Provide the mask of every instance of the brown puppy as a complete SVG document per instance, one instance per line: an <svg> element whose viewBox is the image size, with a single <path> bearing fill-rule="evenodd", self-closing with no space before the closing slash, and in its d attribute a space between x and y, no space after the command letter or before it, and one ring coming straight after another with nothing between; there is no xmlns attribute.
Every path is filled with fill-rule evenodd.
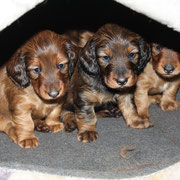
<svg viewBox="0 0 180 180"><path fill-rule="evenodd" d="M146 119L142 119L137 115L136 110L132 101L132 92L137 79L137 74L140 73L150 58L151 53L149 45L138 35L126 29L114 24L107 24L99 29L92 37L81 51L79 57L74 73L71 80L71 85L68 91L68 97L66 103L64 104L63 119L66 131L71 131L77 127L78 131L78 140L84 142L88 142L96 140L98 136L96 129L96 124L97 118L95 112L95 108L109 102L116 102L128 126L135 128L147 128L150 124Z"/></svg>
<svg viewBox="0 0 180 180"><path fill-rule="evenodd" d="M178 108L178 103L176 100L176 94L180 84L180 54L174 51L161 46L157 44L153 44L152 47L152 58L145 68L143 73L138 77L137 86L135 93L135 103L137 107L138 114L143 118L151 119L150 118L148 111L149 106L151 103L156 104L160 104L162 110L174 110Z"/></svg>
<svg viewBox="0 0 180 180"><path fill-rule="evenodd" d="M40 120L45 118L45 123L42 124L46 127L50 129L51 132L57 132L63 130L63 125L59 120L62 105L66 91L68 79L72 73L75 60L75 53L71 42L65 39L63 35L58 35L55 33L47 30L39 33L26 42L21 48L17 50L8 63L0 69L0 97L1 101L0 106L0 130L8 135L10 139L16 143L21 147L28 148L35 148L38 144L38 140L34 134L34 120L37 126L42 123ZM40 129L44 131L48 129Z"/></svg>

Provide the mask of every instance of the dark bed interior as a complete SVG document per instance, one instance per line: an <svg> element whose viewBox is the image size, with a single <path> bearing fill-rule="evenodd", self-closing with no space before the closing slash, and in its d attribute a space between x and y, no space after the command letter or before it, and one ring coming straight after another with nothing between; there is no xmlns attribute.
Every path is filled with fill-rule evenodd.
<svg viewBox="0 0 180 180"><path fill-rule="evenodd" d="M178 44L180 40L180 34L174 31L166 26L159 23L141 14L131 10L120 4L112 0L50 0L46 0L35 8L28 12L17 20L12 24L2 31L0 32L1 52L0 54L1 64L9 59L14 51L23 43L30 37L34 34L42 30L48 29L54 31L58 33L63 33L69 30L76 29L84 29L92 31L96 31L99 27L107 23L115 23L130 29L133 31L138 33L144 37L148 42L152 42L156 41L164 45L177 50L180 51Z"/></svg>

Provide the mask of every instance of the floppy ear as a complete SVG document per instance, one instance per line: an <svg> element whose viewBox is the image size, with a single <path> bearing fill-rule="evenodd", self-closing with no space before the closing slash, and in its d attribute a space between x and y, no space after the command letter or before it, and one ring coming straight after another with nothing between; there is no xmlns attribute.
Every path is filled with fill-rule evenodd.
<svg viewBox="0 0 180 180"><path fill-rule="evenodd" d="M66 44L66 48L67 54L69 60L68 75L69 79L70 79L74 71L75 66L77 61L78 50L78 46L77 48L73 43L72 45L71 41L67 40Z"/></svg>
<svg viewBox="0 0 180 180"><path fill-rule="evenodd" d="M20 51L22 50L18 50L12 57L9 62L8 62L6 66L7 72L7 73L10 78L16 85L20 85L21 87L26 88L30 83L30 81L26 71L25 59L25 55Z"/></svg>
<svg viewBox="0 0 180 180"><path fill-rule="evenodd" d="M144 38L140 38L139 41L139 47L140 55L139 59L140 57L137 67L137 72L138 74L141 73L141 72L149 61L151 57L151 49L149 44L142 39Z"/></svg>
<svg viewBox="0 0 180 180"><path fill-rule="evenodd" d="M88 41L84 48L81 49L83 50L81 50L79 58L81 67L85 73L90 74L88 75L94 76L98 75L100 70L99 66L97 62L95 48L95 44L93 40L89 40L91 41Z"/></svg>

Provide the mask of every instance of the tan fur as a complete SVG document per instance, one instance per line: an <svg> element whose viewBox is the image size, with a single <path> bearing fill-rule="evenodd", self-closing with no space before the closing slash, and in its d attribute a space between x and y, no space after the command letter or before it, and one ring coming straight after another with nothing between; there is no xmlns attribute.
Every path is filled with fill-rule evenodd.
<svg viewBox="0 0 180 180"><path fill-rule="evenodd" d="M69 42L62 36L50 31L42 31L33 37L17 50L8 63L0 69L0 100L1 98L0 107L0 131L6 133L13 142L17 143L20 147L27 148L33 148L38 146L38 138L34 134L34 127L38 126L39 129L42 123L43 125L44 131L58 132L63 130L64 126L59 120L61 111L61 107L64 101L66 91L66 87L68 83L68 66L70 63L69 57L66 53L65 45ZM59 63L64 65L62 69L57 69ZM37 67L41 69L39 71L35 71ZM43 123L42 119L46 119ZM43 128L38 130L43 131Z"/></svg>
<svg viewBox="0 0 180 180"><path fill-rule="evenodd" d="M147 118L150 120L150 115L149 117L148 109L151 103L156 104L160 104L161 108L165 111L168 110L172 111L177 109L179 104L176 100L176 94L180 84L180 76L179 78L180 70L180 57L177 52L174 51L163 47L159 53L155 48L158 45L154 44L153 43L152 52L153 56L151 60L147 65L145 68L143 73L138 77L137 86L135 94L135 103L137 107L138 115L139 113L140 117ZM175 69L172 73L168 74L165 73L163 68L164 68L166 64L169 64L173 65Z"/></svg>

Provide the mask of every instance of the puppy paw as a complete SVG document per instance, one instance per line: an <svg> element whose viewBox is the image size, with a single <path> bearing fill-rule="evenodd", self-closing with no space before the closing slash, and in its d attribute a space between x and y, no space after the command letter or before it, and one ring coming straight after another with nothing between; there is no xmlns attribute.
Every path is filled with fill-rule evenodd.
<svg viewBox="0 0 180 180"><path fill-rule="evenodd" d="M74 131L77 127L76 122L75 121L70 119L71 120L69 120L65 122L64 123L64 128L66 132L70 132Z"/></svg>
<svg viewBox="0 0 180 180"><path fill-rule="evenodd" d="M133 121L130 125L129 123L129 127L137 129L141 129L153 127L153 126L149 119L140 119Z"/></svg>
<svg viewBox="0 0 180 180"><path fill-rule="evenodd" d="M34 148L38 146L38 139L35 137L31 138L30 138L19 141L18 144L21 148Z"/></svg>
<svg viewBox="0 0 180 180"><path fill-rule="evenodd" d="M77 137L79 141L84 142L91 142L92 140L92 142L96 140L98 137L98 133L95 131L83 131L85 132L78 133Z"/></svg>
<svg viewBox="0 0 180 180"><path fill-rule="evenodd" d="M153 96L149 96L149 100L152 104L157 105L159 105L161 103L162 95L151 95Z"/></svg>
<svg viewBox="0 0 180 180"><path fill-rule="evenodd" d="M8 133L9 137L12 142L17 143L18 139L17 134L16 136L15 129L13 128L11 128Z"/></svg>
<svg viewBox="0 0 180 180"><path fill-rule="evenodd" d="M35 124L35 130L38 131L46 133L52 132L51 131L50 127L44 122L42 121Z"/></svg>
<svg viewBox="0 0 180 180"><path fill-rule="evenodd" d="M56 133L61 131L65 128L64 127L63 123L59 122L53 125L49 125L50 131L54 133Z"/></svg>
<svg viewBox="0 0 180 180"><path fill-rule="evenodd" d="M160 104L162 110L165 111L172 111L177 109L179 105L180 104L176 101L165 101L167 102L162 102L161 105Z"/></svg>
<svg viewBox="0 0 180 180"><path fill-rule="evenodd" d="M120 110L119 109L119 108L114 107L111 109L109 109L109 116L112 117L118 118L119 117L122 115Z"/></svg>

